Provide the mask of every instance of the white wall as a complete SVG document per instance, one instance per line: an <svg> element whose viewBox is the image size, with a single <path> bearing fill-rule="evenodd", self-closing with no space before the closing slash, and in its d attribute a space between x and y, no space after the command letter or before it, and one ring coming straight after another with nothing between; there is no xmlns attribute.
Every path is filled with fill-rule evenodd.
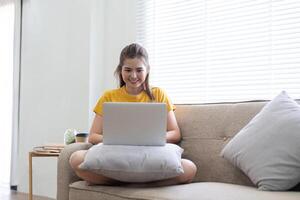
<svg viewBox="0 0 300 200"><path fill-rule="evenodd" d="M28 153L34 146L54 142L63 142L63 134L66 128L75 128L81 130L88 130L90 121L93 117L92 109L103 91L115 87L116 83L113 72L118 62L120 50L129 43L134 42L135 34L135 0L92 0L88 1L74 0L23 0L23 13L21 73L20 104L19 160L19 179L18 190L22 192L28 192ZM33 158L33 194L56 198L56 158Z"/></svg>
<svg viewBox="0 0 300 200"><path fill-rule="evenodd" d="M101 0L92 0L91 5L91 18L90 41L90 70L89 77L90 75L89 83L90 87L89 88L89 123L90 125L95 114L91 111L96 103L99 93L103 92L104 88L104 73L105 69L104 62L104 55L105 47L104 49L105 41L105 1Z"/></svg>
<svg viewBox="0 0 300 200"><path fill-rule="evenodd" d="M12 109L13 73L13 63L14 31L14 6L13 1L0 2L0 52L0 97L1 101L0 108L0 128L3 133L3 137L0 141L1 150L6 152L6 154L2 154L1 158L4 162L0 166L0 186L8 186L10 179L10 163L11 159L10 155L11 149L11 135L6 133L12 133Z"/></svg>
<svg viewBox="0 0 300 200"><path fill-rule="evenodd" d="M28 152L35 146L47 143L63 143L63 135L65 130L72 127L81 130L88 130L89 74L89 62L90 20L90 5L89 1L74 0L24 0L23 4L21 64L20 112L19 153L18 165L19 169L19 179L18 190L22 192L28 192ZM52 197L55 197L56 191L56 158L34 158L33 163L33 190L34 194Z"/></svg>

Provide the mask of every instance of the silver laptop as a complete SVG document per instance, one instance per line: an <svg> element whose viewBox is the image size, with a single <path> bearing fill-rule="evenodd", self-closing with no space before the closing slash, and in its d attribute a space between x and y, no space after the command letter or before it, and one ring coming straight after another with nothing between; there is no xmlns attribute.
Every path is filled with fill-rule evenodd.
<svg viewBox="0 0 300 200"><path fill-rule="evenodd" d="M104 103L103 114L103 144L116 145L147 145L160 146L165 145L166 141L167 119L167 111L166 104L162 103L129 103L125 102L119 103L113 102L115 103Z"/></svg>

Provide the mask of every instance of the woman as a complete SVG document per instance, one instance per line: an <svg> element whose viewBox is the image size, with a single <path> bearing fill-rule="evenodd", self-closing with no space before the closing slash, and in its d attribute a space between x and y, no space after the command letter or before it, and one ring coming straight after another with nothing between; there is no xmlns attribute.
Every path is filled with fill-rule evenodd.
<svg viewBox="0 0 300 200"><path fill-rule="evenodd" d="M150 68L147 51L141 46L139 44L133 43L124 48L121 53L119 63L115 72L119 79L120 83L120 88L108 91L100 98L94 110L95 114L96 114L90 130L89 142L93 144L97 144L102 142L103 114L103 102L155 102L166 103L168 109L167 120L167 128L166 139L168 143L179 143L181 136L180 131L175 117L174 110L175 108L163 90L157 87L150 88L149 83L149 74ZM119 184L120 182L104 176L88 171L79 169L79 166L83 161L86 154L87 150L82 150L73 153L70 158L70 164L77 175L91 184L95 184L110 185ZM150 183L157 186L162 185L168 185L188 183L191 182L195 175L197 169L194 163L189 160L183 159L181 161L184 173L176 177L160 181Z"/></svg>

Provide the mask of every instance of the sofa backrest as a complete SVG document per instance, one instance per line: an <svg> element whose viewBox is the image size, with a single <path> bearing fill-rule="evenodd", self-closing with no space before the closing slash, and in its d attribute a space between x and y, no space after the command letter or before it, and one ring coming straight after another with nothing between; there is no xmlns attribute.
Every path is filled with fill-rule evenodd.
<svg viewBox="0 0 300 200"><path fill-rule="evenodd" d="M220 153L223 148L230 140L240 130L260 111L265 104L265 102L246 102L242 103L211 104L199 105L176 105L176 109L175 113L182 135L182 139L180 145L184 150L183 157L192 160L197 165L198 169L194 182L201 182L206 181L232 183L244 185L253 185L246 175L238 169L232 166L230 163L220 156Z"/></svg>

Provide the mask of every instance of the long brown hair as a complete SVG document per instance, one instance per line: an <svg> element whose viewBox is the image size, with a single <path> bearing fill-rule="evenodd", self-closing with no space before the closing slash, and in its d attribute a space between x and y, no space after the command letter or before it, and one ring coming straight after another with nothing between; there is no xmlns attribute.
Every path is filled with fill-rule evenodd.
<svg viewBox="0 0 300 200"><path fill-rule="evenodd" d="M150 67L148 59L148 54L145 48L140 45L136 43L133 43L129 45L125 46L121 52L119 60L119 63L114 73L115 75L119 80L119 87L121 87L125 85L125 83L122 77L122 68L124 64L124 60L128 58L132 59L134 58L143 59L144 64L146 65L147 71L148 72L144 83L144 89L146 93L152 101L155 99L150 89L149 83L149 79Z"/></svg>

